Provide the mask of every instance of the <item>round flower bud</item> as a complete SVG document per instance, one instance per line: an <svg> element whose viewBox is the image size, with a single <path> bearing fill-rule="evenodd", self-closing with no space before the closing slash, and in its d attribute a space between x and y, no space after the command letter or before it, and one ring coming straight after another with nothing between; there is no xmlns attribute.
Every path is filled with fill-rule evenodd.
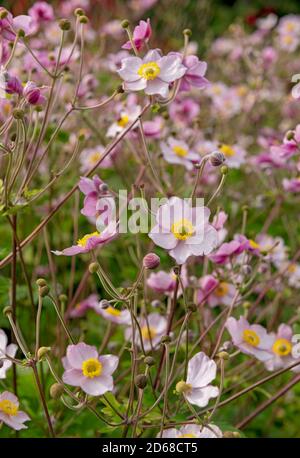
<svg viewBox="0 0 300 458"><path fill-rule="evenodd" d="M3 313L4 315L8 315L13 313L13 311L12 307L8 306L3 309Z"/></svg>
<svg viewBox="0 0 300 458"><path fill-rule="evenodd" d="M166 344L171 342L171 337L168 335L166 335L161 338L161 343Z"/></svg>
<svg viewBox="0 0 300 458"><path fill-rule="evenodd" d="M289 130L286 135L287 140L291 141L292 140L294 139L295 132L291 130Z"/></svg>
<svg viewBox="0 0 300 458"><path fill-rule="evenodd" d="M210 164L215 167L221 166L225 161L225 157L223 153L219 151L215 151L211 153L209 157Z"/></svg>
<svg viewBox="0 0 300 458"><path fill-rule="evenodd" d="M24 110L20 109L16 109L18 108L14 109L12 113L14 118L17 119L23 119L25 114Z"/></svg>
<svg viewBox="0 0 300 458"><path fill-rule="evenodd" d="M64 18L59 20L58 24L61 30L65 31L69 31L71 28L71 22L67 19Z"/></svg>
<svg viewBox="0 0 300 458"><path fill-rule="evenodd" d="M24 36L26 35L24 30L23 29L19 29L17 33L18 37L22 38L26 37Z"/></svg>
<svg viewBox="0 0 300 458"><path fill-rule="evenodd" d="M50 388L50 394L51 398L58 400L62 395L64 391L64 387L62 384L58 383L54 383Z"/></svg>
<svg viewBox="0 0 300 458"><path fill-rule="evenodd" d="M36 284L41 287L44 286L48 285L47 284L46 280L42 278L40 278L36 280Z"/></svg>
<svg viewBox="0 0 300 458"><path fill-rule="evenodd" d="M159 307L161 303L160 301L156 299L157 300L153 300L151 303L151 306L155 308Z"/></svg>
<svg viewBox="0 0 300 458"><path fill-rule="evenodd" d="M184 29L183 32L184 35L191 36L192 34L192 33L191 29L187 28L188 29Z"/></svg>
<svg viewBox="0 0 300 458"><path fill-rule="evenodd" d="M124 86L120 85L118 86L116 91L118 92L116 93L123 94L125 92L123 87Z"/></svg>
<svg viewBox="0 0 300 458"><path fill-rule="evenodd" d="M144 363L149 366L151 366L155 365L155 361L153 357L150 356L146 356L144 359Z"/></svg>
<svg viewBox="0 0 300 458"><path fill-rule="evenodd" d="M74 12L75 15L77 16L81 16L85 15L85 13L83 9L81 8L76 8Z"/></svg>
<svg viewBox="0 0 300 458"><path fill-rule="evenodd" d="M66 294L60 294L59 297L60 302L66 303L68 299L68 298Z"/></svg>
<svg viewBox="0 0 300 458"><path fill-rule="evenodd" d="M149 253L143 257L143 266L147 269L154 269L158 267L160 263L160 257L154 253Z"/></svg>
<svg viewBox="0 0 300 458"><path fill-rule="evenodd" d="M108 191L108 185L106 183L102 183L99 187L100 192L103 192L104 193Z"/></svg>
<svg viewBox="0 0 300 458"><path fill-rule="evenodd" d="M179 266L174 266L173 271L175 275L178 275L180 271L180 270Z"/></svg>
<svg viewBox="0 0 300 458"><path fill-rule="evenodd" d="M196 312L197 310L197 305L193 303L189 304L188 303L187 309L191 312Z"/></svg>
<svg viewBox="0 0 300 458"><path fill-rule="evenodd" d="M90 264L89 267L89 272L92 274L96 273L99 267L99 264L96 262L94 262Z"/></svg>
<svg viewBox="0 0 300 458"><path fill-rule="evenodd" d="M186 393L190 391L191 387L191 385L186 383L185 381L181 380L176 385L176 392L181 393Z"/></svg>
<svg viewBox="0 0 300 458"><path fill-rule="evenodd" d="M225 165L224 164L221 168L221 171L222 175L227 175L228 173L228 167Z"/></svg>
<svg viewBox="0 0 300 458"><path fill-rule="evenodd" d="M46 297L49 293L50 290L48 286L46 285L41 287L40 287L39 291L39 295L42 297Z"/></svg>
<svg viewBox="0 0 300 458"><path fill-rule="evenodd" d="M4 9L0 12L0 19L5 19L7 17L8 13L8 11Z"/></svg>
<svg viewBox="0 0 300 458"><path fill-rule="evenodd" d="M89 21L88 17L84 15L82 15L81 17L80 15L79 22L82 24L87 24Z"/></svg>
<svg viewBox="0 0 300 458"><path fill-rule="evenodd" d="M229 358L229 354L227 352L223 351L222 351L218 353L217 356L219 358L224 360L228 360Z"/></svg>
<svg viewBox="0 0 300 458"><path fill-rule="evenodd" d="M51 351L51 347L41 347L38 349L37 356L39 361Z"/></svg>
<svg viewBox="0 0 300 458"><path fill-rule="evenodd" d="M138 388L143 389L146 387L147 383L147 378L145 374L140 374L135 377L135 384Z"/></svg>
<svg viewBox="0 0 300 458"><path fill-rule="evenodd" d="M130 22L126 19L121 22L121 27L124 29L128 28L130 24Z"/></svg>
<svg viewBox="0 0 300 458"><path fill-rule="evenodd" d="M99 305L101 309L106 309L110 307L110 303L105 299L104 299L100 301L99 304Z"/></svg>

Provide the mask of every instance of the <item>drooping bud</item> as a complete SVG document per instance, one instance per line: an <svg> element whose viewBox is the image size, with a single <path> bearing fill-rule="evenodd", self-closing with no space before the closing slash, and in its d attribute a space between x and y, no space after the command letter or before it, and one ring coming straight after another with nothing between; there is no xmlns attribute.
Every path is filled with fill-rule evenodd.
<svg viewBox="0 0 300 458"><path fill-rule="evenodd" d="M96 273L99 267L99 264L96 262L94 262L90 264L89 267L89 272L92 274Z"/></svg>
<svg viewBox="0 0 300 458"><path fill-rule="evenodd" d="M42 297L46 297L49 293L50 289L47 285L40 287L39 291L39 295Z"/></svg>
<svg viewBox="0 0 300 458"><path fill-rule="evenodd" d="M38 349L37 356L39 361L44 357L51 351L51 347L41 347Z"/></svg>
<svg viewBox="0 0 300 458"><path fill-rule="evenodd" d="M149 253L143 257L143 266L147 269L154 269L158 267L160 263L160 257L154 253Z"/></svg>
<svg viewBox="0 0 300 458"><path fill-rule="evenodd" d="M193 35L192 34L192 33L191 29L187 28L183 30L183 34L189 36Z"/></svg>
<svg viewBox="0 0 300 458"><path fill-rule="evenodd" d="M225 165L224 164L221 168L221 174L223 175L227 175L228 173L228 167Z"/></svg>
<svg viewBox="0 0 300 458"><path fill-rule="evenodd" d="M3 309L3 313L5 316L13 313L13 311L12 307L8 306Z"/></svg>
<svg viewBox="0 0 300 458"><path fill-rule="evenodd" d="M74 12L75 15L77 16L81 16L85 15L85 13L83 9L81 8L76 8Z"/></svg>
<svg viewBox="0 0 300 458"><path fill-rule="evenodd" d="M151 366L155 365L155 361L153 357L150 356L146 356L144 359L144 363L149 366Z"/></svg>
<svg viewBox="0 0 300 458"><path fill-rule="evenodd" d="M130 23L126 18L125 21L124 19L121 23L121 27L124 29L127 29L129 27Z"/></svg>
<svg viewBox="0 0 300 458"><path fill-rule="evenodd" d="M64 386L62 384L58 383L54 383L50 388L50 395L52 398L57 400L58 399L61 397L64 391Z"/></svg>
<svg viewBox="0 0 300 458"><path fill-rule="evenodd" d="M100 301L99 304L100 308L105 310L106 309L110 307L110 305L109 301L108 301L105 299L104 299Z"/></svg>
<svg viewBox="0 0 300 458"><path fill-rule="evenodd" d="M135 384L138 388L143 389L146 387L147 383L147 378L145 374L138 374L135 378Z"/></svg>
<svg viewBox="0 0 300 458"><path fill-rule="evenodd" d="M17 119L23 119L25 115L25 114L24 110L16 108L17 109L14 109L12 113L14 118Z"/></svg>
<svg viewBox="0 0 300 458"><path fill-rule="evenodd" d="M36 284L41 287L44 286L48 285L47 284L46 280L42 278L40 278L36 280Z"/></svg>
<svg viewBox="0 0 300 458"><path fill-rule="evenodd" d="M83 15L79 17L79 22L82 24L87 24L89 21L88 17L84 15Z"/></svg>
<svg viewBox="0 0 300 458"><path fill-rule="evenodd" d="M218 353L217 356L219 358L224 360L228 360L230 356L229 355L227 352L223 351L222 351Z"/></svg>

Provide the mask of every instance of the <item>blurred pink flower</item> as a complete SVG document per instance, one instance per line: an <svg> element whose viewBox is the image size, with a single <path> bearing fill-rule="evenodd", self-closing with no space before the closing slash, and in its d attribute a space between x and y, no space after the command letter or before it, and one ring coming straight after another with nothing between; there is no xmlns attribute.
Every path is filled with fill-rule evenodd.
<svg viewBox="0 0 300 458"><path fill-rule="evenodd" d="M93 294L77 303L71 310L69 314L70 318L80 318L84 316L86 314L87 310L92 309L97 306L99 302L99 298L97 294Z"/></svg>
<svg viewBox="0 0 300 458"><path fill-rule="evenodd" d="M191 150L187 143L181 140L177 140L176 138L172 137L168 137L166 142L161 142L160 145L164 158L168 163L181 165L185 166L187 170L193 170L193 162L198 162L200 159L199 155Z"/></svg>
<svg viewBox="0 0 300 458"><path fill-rule="evenodd" d="M206 428L206 426L202 427L196 424L188 424L181 427L177 430L176 428L172 428L164 429L163 433L161 437L164 438L173 438L177 439L194 438L209 438L207 439L216 438L222 438L222 432L219 427L213 424L208 424ZM159 433L156 437L160 437Z"/></svg>
<svg viewBox="0 0 300 458"><path fill-rule="evenodd" d="M150 313L147 317L147 319L143 317L139 321L143 343L145 351L151 350L151 349L156 347L160 343L162 336L166 333L167 325L167 321L165 317L160 315L157 313ZM126 340L130 340L132 337L132 327L128 327L125 331L125 336ZM140 334L137 332L135 332L137 344L141 347Z"/></svg>
<svg viewBox="0 0 300 458"><path fill-rule="evenodd" d="M132 39L135 46L138 51L142 49L145 43L149 43L148 42L151 36L152 32L150 21L149 17L146 21L142 20L138 23L140 24L134 28L133 35ZM126 49L128 50L132 49L132 45L130 40L129 39L122 47L122 49Z"/></svg>

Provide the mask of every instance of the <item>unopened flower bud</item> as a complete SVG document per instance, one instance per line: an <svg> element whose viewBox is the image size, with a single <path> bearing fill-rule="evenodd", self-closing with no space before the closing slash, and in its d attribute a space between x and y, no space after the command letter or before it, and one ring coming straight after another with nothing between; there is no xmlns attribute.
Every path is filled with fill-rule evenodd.
<svg viewBox="0 0 300 458"><path fill-rule="evenodd" d="M229 354L227 352L223 351L222 351L218 353L217 356L219 358L224 360L228 360L229 358Z"/></svg>
<svg viewBox="0 0 300 458"><path fill-rule="evenodd" d="M158 103L156 103L152 105L151 108L151 109L153 113L157 113L159 112L161 107L160 106Z"/></svg>
<svg viewBox="0 0 300 458"><path fill-rule="evenodd" d="M94 262L90 264L89 267L89 272L92 274L96 273L99 267L99 264L96 262Z"/></svg>
<svg viewBox="0 0 300 458"><path fill-rule="evenodd" d="M50 290L48 286L46 285L41 287L40 287L39 291L39 295L42 297L46 297L49 293Z"/></svg>
<svg viewBox="0 0 300 458"><path fill-rule="evenodd" d="M104 193L108 191L108 185L106 183L102 183L99 187L100 192Z"/></svg>
<svg viewBox="0 0 300 458"><path fill-rule="evenodd" d="M51 347L41 347L38 349L37 356L39 361L44 357L51 351Z"/></svg>
<svg viewBox="0 0 300 458"><path fill-rule="evenodd" d="M66 294L60 294L59 297L60 302L66 303L68 299L68 298Z"/></svg>
<svg viewBox="0 0 300 458"><path fill-rule="evenodd" d="M221 168L221 174L223 175L227 175L228 173L228 167L225 165L224 164Z"/></svg>
<svg viewBox="0 0 300 458"><path fill-rule="evenodd" d="M89 21L88 17L84 15L83 15L79 17L79 22L82 24L87 24Z"/></svg>
<svg viewBox="0 0 300 458"><path fill-rule="evenodd" d="M23 38L24 38L26 34L24 30L23 29L19 29L17 33L18 37Z"/></svg>
<svg viewBox="0 0 300 458"><path fill-rule="evenodd" d="M286 136L287 140L291 141L292 140L294 139L295 133L294 131L290 130L286 133Z"/></svg>
<svg viewBox="0 0 300 458"><path fill-rule="evenodd" d="M69 31L71 28L71 22L67 19L64 18L59 20L58 24L61 30L65 31Z"/></svg>
<svg viewBox="0 0 300 458"><path fill-rule="evenodd" d="M9 12L5 9L3 9L0 13L0 19L5 19L7 17L8 13Z"/></svg>
<svg viewBox="0 0 300 458"><path fill-rule="evenodd" d="M156 299L157 300L153 300L151 303L151 306L155 308L159 307L161 303L160 301Z"/></svg>
<svg viewBox="0 0 300 458"><path fill-rule="evenodd" d="M189 36L193 35L192 34L192 33L191 29L187 28L183 30L183 34Z"/></svg>
<svg viewBox="0 0 300 458"><path fill-rule="evenodd" d="M110 305L109 301L108 301L105 299L104 299L100 301L99 304L100 308L105 310L106 309L110 307Z"/></svg>
<svg viewBox="0 0 300 458"><path fill-rule="evenodd" d="M171 337L168 335L166 335L161 338L161 343L166 344L170 343L171 341Z"/></svg>
<svg viewBox="0 0 300 458"><path fill-rule="evenodd" d="M180 270L179 266L174 266L173 271L175 275L178 275L180 271Z"/></svg>
<svg viewBox="0 0 300 458"><path fill-rule="evenodd" d="M250 265L246 264L242 266L242 270L241 268L243 274L246 275L250 275L252 271L252 267Z"/></svg>
<svg viewBox="0 0 300 458"><path fill-rule="evenodd" d="M144 359L144 363L149 366L151 366L155 365L155 361L153 357L150 356L146 356Z"/></svg>
<svg viewBox="0 0 300 458"><path fill-rule="evenodd" d="M12 113L14 118L17 119L23 119L25 115L25 114L24 110L16 108L17 109L14 109Z"/></svg>
<svg viewBox="0 0 300 458"><path fill-rule="evenodd" d="M123 94L125 92L123 87L124 86L120 85L118 86L116 91L118 92L116 93Z"/></svg>
<svg viewBox="0 0 300 458"><path fill-rule="evenodd" d="M196 312L197 310L197 305L193 303L189 303L187 307L188 311L192 312Z"/></svg>
<svg viewBox="0 0 300 458"><path fill-rule="evenodd" d="M121 27L124 29L127 29L129 27L130 23L126 18L125 21L124 19L121 23Z"/></svg>
<svg viewBox="0 0 300 458"><path fill-rule="evenodd" d="M160 257L154 253L149 253L143 257L143 266L147 269L154 269L158 267L160 263Z"/></svg>
<svg viewBox="0 0 300 458"><path fill-rule="evenodd" d="M41 287L44 286L48 285L47 284L46 280L42 278L40 278L36 280L36 284Z"/></svg>
<svg viewBox="0 0 300 458"><path fill-rule="evenodd" d="M225 157L223 153L219 151L215 151L211 153L209 157L210 164L215 167L221 166L225 161Z"/></svg>
<svg viewBox="0 0 300 458"><path fill-rule="evenodd" d="M85 13L83 9L81 8L76 8L74 12L75 15L77 16L81 16L85 15Z"/></svg>
<svg viewBox="0 0 300 458"><path fill-rule="evenodd" d="M12 307L8 306L3 309L3 313L5 316L13 313L13 311Z"/></svg>
<svg viewBox="0 0 300 458"><path fill-rule="evenodd" d="M186 393L190 391L191 389L191 385L186 383L185 381L181 380L176 385L176 392L181 393Z"/></svg>
<svg viewBox="0 0 300 458"><path fill-rule="evenodd" d="M143 389L146 387L147 383L147 378L145 374L140 374L135 377L135 384L138 388Z"/></svg>
<svg viewBox="0 0 300 458"><path fill-rule="evenodd" d="M54 383L50 388L50 394L51 398L58 400L62 395L64 391L64 387L62 384L58 383Z"/></svg>

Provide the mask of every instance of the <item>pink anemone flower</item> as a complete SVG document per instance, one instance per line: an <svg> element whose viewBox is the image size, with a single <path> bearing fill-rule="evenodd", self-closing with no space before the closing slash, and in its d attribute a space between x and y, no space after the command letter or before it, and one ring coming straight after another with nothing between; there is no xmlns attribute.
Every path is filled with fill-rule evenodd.
<svg viewBox="0 0 300 458"><path fill-rule="evenodd" d="M67 350L66 357L63 358L63 364L65 371L62 378L65 384L79 387L86 393L93 396L100 396L108 391L112 391L114 387L112 375L119 363L119 357L112 355L99 355L95 347L81 342L76 345L68 345Z"/></svg>
<svg viewBox="0 0 300 458"><path fill-rule="evenodd" d="M144 46L144 44L148 42L151 36L152 32L150 21L149 17L146 21L142 20L140 21L138 26L136 26L133 32L133 36L132 38L135 46L138 51ZM122 49L126 49L128 50L132 49L132 45L130 40L129 39L122 47Z"/></svg>
<svg viewBox="0 0 300 458"><path fill-rule="evenodd" d="M17 397L13 394L7 391L5 391L0 394L0 422L4 423L15 430L18 431L22 429L27 429L27 426L23 424L30 419L28 415L24 412L19 410L19 402Z"/></svg>
<svg viewBox="0 0 300 458"><path fill-rule="evenodd" d="M121 69L117 71L120 76L124 81L124 89L128 91L134 91L145 90L146 95L159 95L163 97L167 97L169 92L169 85L176 80L180 79L186 71L186 67L183 66L181 62L181 58L173 54L162 56L158 50L150 50L142 60L140 57L130 57L123 59Z"/></svg>
<svg viewBox="0 0 300 458"><path fill-rule="evenodd" d="M56 250L52 252L56 255L72 256L77 254L90 252L101 245L107 244L110 241L115 238L117 234L115 228L115 224L110 222L110 225L105 229L101 233L97 231L85 235L77 241L77 244L67 248L61 251Z"/></svg>
<svg viewBox="0 0 300 458"><path fill-rule="evenodd" d="M12 344L7 345L7 337L5 332L1 329L0 330L0 361L3 365L0 365L0 379L5 379L6 377L6 371L12 366L12 362L8 359L7 360L6 355L12 358L14 358L17 351L17 345L12 343Z"/></svg>
<svg viewBox="0 0 300 458"><path fill-rule="evenodd" d="M172 197L168 202L159 208L156 215L156 224L149 233L149 237L153 240L155 244L168 250L170 255L175 259L178 264L183 264L191 255L198 256L207 255L216 247L218 239L217 232L209 222L210 211L207 207L201 206L192 208L186 201L177 197Z"/></svg>
<svg viewBox="0 0 300 458"><path fill-rule="evenodd" d="M249 323L242 315L237 321L234 317L227 318L226 327L232 338L234 345L238 347L242 352L251 355L264 362L272 358L272 349L275 339L274 334L268 334L266 330L263 326L255 324L251 325Z"/></svg>

